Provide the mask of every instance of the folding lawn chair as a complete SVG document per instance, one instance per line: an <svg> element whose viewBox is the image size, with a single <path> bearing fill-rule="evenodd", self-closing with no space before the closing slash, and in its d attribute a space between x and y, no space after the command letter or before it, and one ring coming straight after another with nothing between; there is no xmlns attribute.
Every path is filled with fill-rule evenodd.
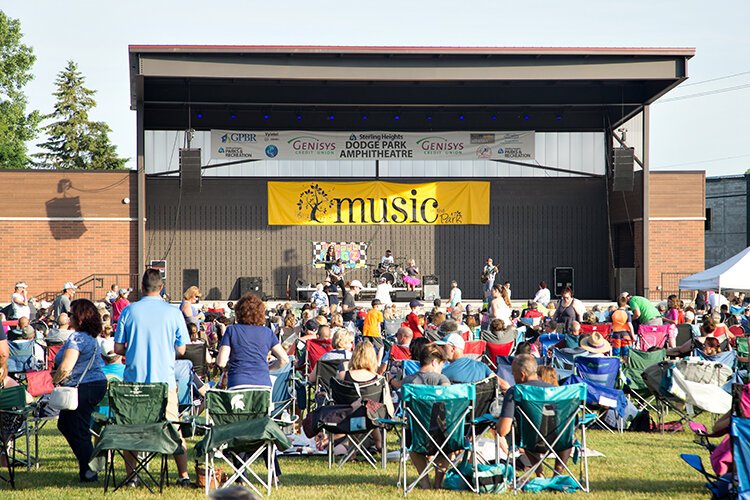
<svg viewBox="0 0 750 500"><path fill-rule="evenodd" d="M411 359L411 353L410 348L395 344L391 346L390 355L390 359L393 363L393 361L399 361Z"/></svg>
<svg viewBox="0 0 750 500"><path fill-rule="evenodd" d="M619 432L623 432L624 420L624 412L628 402L623 391L615 388L620 376L620 357L592 357L580 356L574 359L575 375L569 378L566 384L585 383L587 388L586 404L594 410L600 410L596 417L596 421L606 429L613 432L609 425L604 421L604 414L609 410L613 410L616 415L616 426Z"/></svg>
<svg viewBox="0 0 750 500"><path fill-rule="evenodd" d="M104 491L107 492L111 480L115 491L136 478L153 493L151 485L158 486L160 493L168 477L167 456L186 452L181 445L181 438L174 426L166 418L168 387L165 383L151 384L128 383L111 380L108 389L111 416L105 424L94 448L93 457L105 453L106 458ZM131 451L135 465L132 471L118 484L115 477L115 456L119 454L125 461L124 450ZM157 480L150 472L148 466L156 456L161 456Z"/></svg>
<svg viewBox="0 0 750 500"><path fill-rule="evenodd" d="M402 366L403 376L406 376L414 374L418 372L420 368L420 365L418 361L409 359L410 360L402 360Z"/></svg>
<svg viewBox="0 0 750 500"><path fill-rule="evenodd" d="M564 381L574 373L575 365L575 359L580 356L587 356L587 351L578 347L574 348L553 348L551 361L551 365L556 369L559 381Z"/></svg>
<svg viewBox="0 0 750 500"><path fill-rule="evenodd" d="M398 319L393 319L389 320L387 318L384 322L384 332L386 337L394 337L397 333L402 324L402 320Z"/></svg>
<svg viewBox="0 0 750 500"><path fill-rule="evenodd" d="M346 418L330 425L323 421L323 428L328 434L328 466L332 468L334 457L334 434L345 434L352 445L337 464L340 468L359 453L373 468L377 468L377 463L373 455L366 445L374 432L381 432L382 441L381 456L381 468L386 469L387 441L386 427L378 422L378 419L384 419L393 417L390 411L386 411L375 417L368 416L367 401L381 405L385 404L385 399L388 388L386 379L381 377L374 381L366 383L347 382L335 378L331 380L331 393L333 404L351 408L354 403L360 402L359 411L355 410Z"/></svg>
<svg viewBox="0 0 750 500"><path fill-rule="evenodd" d="M482 340L466 342L465 341L464 356L477 361L481 361L485 353L487 343Z"/></svg>
<svg viewBox="0 0 750 500"><path fill-rule="evenodd" d="M672 325L662 325L658 326L640 325L638 330L637 349L643 351L648 351L651 347L663 348L665 347L668 339L668 334L669 330Z"/></svg>
<svg viewBox="0 0 750 500"><path fill-rule="evenodd" d="M182 355L177 355L176 359L181 360L190 360L192 363L192 370L203 380L208 374L208 367L207 360L208 347L205 343L197 344L191 344L185 344L185 353Z"/></svg>
<svg viewBox="0 0 750 500"><path fill-rule="evenodd" d="M289 415L293 422L297 419L295 414L292 418L296 404L296 392L294 389L294 382L293 357L289 357L289 362L281 368L271 371L270 374L272 385L272 402L271 417L275 419L281 419L282 414L286 411Z"/></svg>
<svg viewBox="0 0 750 500"><path fill-rule="evenodd" d="M496 372L497 376L509 383L510 387L515 385L515 380L512 371L512 363L514 359L514 356L497 356L495 363L497 367Z"/></svg>
<svg viewBox="0 0 750 500"><path fill-rule="evenodd" d="M430 341L430 342L434 342L439 341L443 338L443 336L438 330L434 329L425 329L424 332L424 337Z"/></svg>
<svg viewBox="0 0 750 500"><path fill-rule="evenodd" d="M316 365L314 387L314 395L317 397L322 394L326 402L331 399L331 380L337 377L340 368L345 361L342 359L337 359L333 360L321 360Z"/></svg>
<svg viewBox="0 0 750 500"><path fill-rule="evenodd" d="M402 396L401 403L406 424L402 426L400 475L404 496L410 492L437 466L435 462L440 456L449 463L450 467L470 490L478 493L477 460L476 454L472 453L471 467L473 480L460 470L451 458L451 453L467 451L469 444L465 437L467 423L474 420L474 403L476 396L475 386L471 384L456 384L449 386L406 385L402 386ZM407 455L409 451L430 457L424 471L410 484L407 478ZM410 438L407 443L407 431ZM474 442L476 436L471 436Z"/></svg>
<svg viewBox="0 0 750 500"><path fill-rule="evenodd" d="M705 478L706 482L705 486L712 494L712 498L730 498L730 491L733 487L732 480L730 476L724 476L720 477L707 471L704 466L700 456L692 454L681 454L680 458L692 468L697 471Z"/></svg>
<svg viewBox="0 0 750 500"><path fill-rule="evenodd" d="M35 341L8 341L9 351L9 356L7 363L8 374L17 380L24 381L25 372L30 371L38 371L45 367L46 359L39 359L35 352L35 346L38 345Z"/></svg>
<svg viewBox="0 0 750 500"><path fill-rule="evenodd" d="M679 346L690 340L694 338L694 334L693 330L692 325L688 324L677 324L677 333L675 341L675 345Z"/></svg>
<svg viewBox="0 0 750 500"><path fill-rule="evenodd" d="M734 350L722 352L712 355L705 355L701 349L694 349L692 354L699 359L707 361L716 362L720 363L728 367L733 371L735 371L737 367L737 360L738 352Z"/></svg>
<svg viewBox="0 0 750 500"><path fill-rule="evenodd" d="M332 350L331 339L310 339L306 341L305 348L305 368L306 366L305 374L306 378L310 374L315 367L319 359L326 353Z"/></svg>
<svg viewBox="0 0 750 500"><path fill-rule="evenodd" d="M609 340L609 338L611 331L612 323L604 323L590 324L582 323L580 327L580 332L582 335L597 332Z"/></svg>
<svg viewBox="0 0 750 500"><path fill-rule="evenodd" d="M750 419L737 417L732 417L731 422L731 438L736 475L735 474L737 498L744 500L750 498Z"/></svg>
<svg viewBox="0 0 750 500"><path fill-rule="evenodd" d="M25 434L27 455L29 448L29 437L28 432L24 432L24 427L28 428L28 419L33 408L26 404L25 389L21 385L12 387L0 389L0 441L2 445L0 456L4 456L8 473L7 477L0 473L0 480L7 482L15 489L15 467L24 463L16 458L16 440Z"/></svg>
<svg viewBox="0 0 750 500"><path fill-rule="evenodd" d="M736 344L737 356L747 358L750 356L750 351L748 348L748 337L736 337ZM749 362L738 362L738 368L745 370L748 370Z"/></svg>
<svg viewBox="0 0 750 500"><path fill-rule="evenodd" d="M497 369L496 358L502 356L510 356L512 353L515 346L515 341L514 341L502 344L486 342L485 358L484 358L486 363L492 368Z"/></svg>
<svg viewBox="0 0 750 500"><path fill-rule="evenodd" d="M546 358L548 350L553 346L565 338L564 334L558 333L544 333L539 336L538 340L541 346L541 355Z"/></svg>
<svg viewBox="0 0 750 500"><path fill-rule="evenodd" d="M666 356L666 349L662 349L654 351L648 352L634 350L630 351L627 360L621 367L621 371L624 379L623 388L633 404L641 411L645 409L651 409L658 416L661 409L660 405L656 404L655 398L649 390L644 377L644 371L650 366L655 365L665 360Z"/></svg>
<svg viewBox="0 0 750 500"><path fill-rule="evenodd" d="M565 470L579 488L589 492L588 463L585 452L580 463L579 477L576 479L567 464L562 461L559 454L563 451L576 446L576 430L581 429L581 449L586 450L585 406L587 391L586 384L575 384L556 387L541 387L521 384L512 389L516 413L512 427L511 442L515 448L520 448L540 455L540 461L518 476L514 475L513 482L514 491L520 491L529 483L536 474L537 470L544 466L545 458L554 458L562 463ZM512 456L513 470L517 470L515 449L508 452Z"/></svg>
<svg viewBox="0 0 750 500"><path fill-rule="evenodd" d="M286 450L291 444L283 432L269 414L271 410L272 392L271 387L261 386L241 386L228 390L209 389L206 394L206 436L196 444L196 455L203 455L205 459L205 489L206 495L216 474L215 458L219 458L225 461L234 472L220 488L226 488L237 482L243 482L257 494L263 496L253 479L270 495L271 489L276 480L274 463L276 450ZM251 466L259 459L265 458L268 475L263 479Z"/></svg>

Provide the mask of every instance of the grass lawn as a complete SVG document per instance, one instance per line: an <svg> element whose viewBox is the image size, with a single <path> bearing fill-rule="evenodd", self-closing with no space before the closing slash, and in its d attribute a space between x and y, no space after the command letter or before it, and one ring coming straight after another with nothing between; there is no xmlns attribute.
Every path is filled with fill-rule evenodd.
<svg viewBox="0 0 750 500"><path fill-rule="evenodd" d="M605 454L607 458L591 458L589 462L592 494L586 498L618 499L657 498L706 498L706 492L698 475L679 459L679 454L685 452L702 454L705 464L707 456L703 449L692 443L692 435L689 431L668 435L631 433L613 435L605 431L590 431L587 435L590 447ZM287 499L334 498L348 500L358 498L376 499L402 497L395 484L397 475L397 463L390 462L386 471L372 469L364 463L348 464L341 469L328 470L325 457L308 458L281 458L283 473L280 487L271 497ZM0 486L7 491L7 498L18 499L94 498L103 496L103 483L82 486L77 483L77 465L71 451L52 424L45 428L40 439L42 465L40 469L27 472L25 468L17 470L17 491L10 491L7 483ZM163 498L203 498L202 490L184 490L173 486L165 490ZM468 493L415 491L409 498L440 498L475 497ZM112 498L152 498L144 487L134 490L125 490L107 494ZM191 478L195 479L192 440L189 444L191 456ZM560 494L541 494L532 498L560 498ZM175 477L174 461L170 464L171 478Z"/></svg>

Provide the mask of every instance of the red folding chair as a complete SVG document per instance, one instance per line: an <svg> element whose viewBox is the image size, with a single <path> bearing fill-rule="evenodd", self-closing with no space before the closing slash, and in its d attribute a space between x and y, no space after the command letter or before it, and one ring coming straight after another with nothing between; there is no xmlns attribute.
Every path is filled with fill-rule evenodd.
<svg viewBox="0 0 750 500"><path fill-rule="evenodd" d="M16 327L18 324L18 320L7 320L2 322L2 325L4 333L8 333L8 332L12 327Z"/></svg>
<svg viewBox="0 0 750 500"><path fill-rule="evenodd" d="M485 358L488 365L493 368L493 370L497 369L496 360L498 356L509 356L513 350L516 341L514 341L502 344L486 343L485 354Z"/></svg>
<svg viewBox="0 0 750 500"><path fill-rule="evenodd" d="M307 375L311 373L319 359L326 353L332 350L332 346L331 339L310 339L306 341L306 365Z"/></svg>
<svg viewBox="0 0 750 500"><path fill-rule="evenodd" d="M46 354L47 360L47 369L52 369L54 364L55 357L60 350L63 344L58 345L48 345Z"/></svg>
<svg viewBox="0 0 750 500"><path fill-rule="evenodd" d="M591 334L595 332L599 333L607 339L609 339L612 327L611 323L600 323L596 324L581 324L581 334Z"/></svg>
<svg viewBox="0 0 750 500"><path fill-rule="evenodd" d="M651 326L647 325L640 325L638 332L637 350L646 351L653 347L664 348L668 339L668 333L671 325L667 324L668 325Z"/></svg>
<svg viewBox="0 0 750 500"><path fill-rule="evenodd" d="M487 342L482 340L477 341L465 342L464 352L464 356L468 357L475 360L480 361L484 355L486 350Z"/></svg>
<svg viewBox="0 0 750 500"><path fill-rule="evenodd" d="M734 335L737 337L744 337L745 335L744 329L740 326L735 325L730 327L729 326L729 331Z"/></svg>
<svg viewBox="0 0 750 500"><path fill-rule="evenodd" d="M404 360L411 359L411 352L409 347L402 346L398 345L392 345L390 352L390 359L393 361L400 361Z"/></svg>

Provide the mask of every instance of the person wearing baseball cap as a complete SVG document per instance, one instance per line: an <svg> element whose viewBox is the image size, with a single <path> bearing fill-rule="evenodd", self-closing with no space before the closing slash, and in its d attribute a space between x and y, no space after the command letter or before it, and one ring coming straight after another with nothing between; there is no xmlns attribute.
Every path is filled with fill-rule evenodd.
<svg viewBox="0 0 750 500"><path fill-rule="evenodd" d="M464 355L465 343L464 339L458 333L458 325L456 321L452 319L448 319L441 324L438 331L445 336L439 341L435 342L436 345L442 346L446 353L446 359L451 363L443 368L443 374L453 383L474 383L491 376L497 376L491 371L487 365ZM507 390L509 384L498 376L498 383L503 391Z"/></svg>
<svg viewBox="0 0 750 500"><path fill-rule="evenodd" d="M76 292L77 286L72 282L66 282L63 286L62 292L54 301L52 305L52 319L56 320L60 314L64 312L69 314L71 309L70 306L71 302Z"/></svg>
<svg viewBox="0 0 750 500"><path fill-rule="evenodd" d="M345 291L341 305L342 313L343 326L353 333L356 333L356 327L355 325L357 309L355 298L364 287L360 281L355 279L350 282L349 289Z"/></svg>
<svg viewBox="0 0 750 500"><path fill-rule="evenodd" d="M412 330L415 339L418 338L423 337L424 332L424 328L420 322L419 312L419 308L424 305L417 299L410 300L409 306L412 311L407 315L406 320L408 327Z"/></svg>
<svg viewBox="0 0 750 500"><path fill-rule="evenodd" d="M7 319L18 319L22 317L30 318L31 314L31 310L29 303L27 284L22 281L15 283L15 288L13 293L11 299L15 313L14 317L10 317Z"/></svg>

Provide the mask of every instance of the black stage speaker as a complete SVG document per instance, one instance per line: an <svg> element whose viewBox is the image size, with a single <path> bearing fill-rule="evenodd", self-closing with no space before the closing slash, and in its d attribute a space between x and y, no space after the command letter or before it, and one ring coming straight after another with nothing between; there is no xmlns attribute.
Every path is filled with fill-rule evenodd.
<svg viewBox="0 0 750 500"><path fill-rule="evenodd" d="M439 281L438 276L434 275L425 275L423 279L423 285L439 285Z"/></svg>
<svg viewBox="0 0 750 500"><path fill-rule="evenodd" d="M554 284L555 296L561 296L562 290L567 287L573 289L574 275L574 268L570 267L554 267Z"/></svg>
<svg viewBox="0 0 750 500"><path fill-rule="evenodd" d="M634 148L614 148L613 171L613 191L633 191L634 183L634 163L635 161Z"/></svg>
<svg viewBox="0 0 750 500"><path fill-rule="evenodd" d="M262 277L238 277L239 285L239 293L240 297L249 292L263 299L262 281Z"/></svg>
<svg viewBox="0 0 750 500"><path fill-rule="evenodd" d="M200 193L202 180L201 173L201 149L184 149L180 148L179 153L180 188L184 194L195 194Z"/></svg>
<svg viewBox="0 0 750 500"><path fill-rule="evenodd" d="M390 293L392 302L408 302L414 299L420 299L421 292L417 291L401 290L397 290Z"/></svg>
<svg viewBox="0 0 750 500"><path fill-rule="evenodd" d="M183 289L182 287L183 293L188 287L195 286L199 287L199 269L183 269Z"/></svg>

